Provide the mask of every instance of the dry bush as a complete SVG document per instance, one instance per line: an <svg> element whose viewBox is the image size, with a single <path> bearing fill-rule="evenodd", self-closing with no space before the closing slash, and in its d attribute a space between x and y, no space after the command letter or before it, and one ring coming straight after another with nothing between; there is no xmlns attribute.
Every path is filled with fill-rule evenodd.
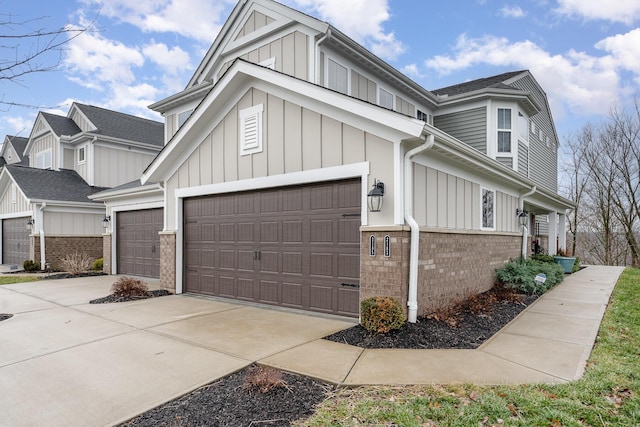
<svg viewBox="0 0 640 427"><path fill-rule="evenodd" d="M63 270L73 275L77 275L84 272L89 270L92 264L92 260L87 253L75 251L73 254L67 255L61 260L61 266Z"/></svg>
<svg viewBox="0 0 640 427"><path fill-rule="evenodd" d="M458 304L443 306L436 308L433 312L426 316L428 318L436 321L443 322L452 327L457 327L459 323L459 318L461 313Z"/></svg>
<svg viewBox="0 0 640 427"><path fill-rule="evenodd" d="M248 370L244 378L244 382L243 387L248 390L253 391L257 391L261 393L266 393L276 388L287 387L287 384L283 377L283 373L275 368L263 366L254 366Z"/></svg>
<svg viewBox="0 0 640 427"><path fill-rule="evenodd" d="M405 315L398 300L391 297L371 297L361 302L361 325L368 331L380 333L387 333L392 330L401 328L405 322Z"/></svg>
<svg viewBox="0 0 640 427"><path fill-rule="evenodd" d="M129 277L123 276L116 281L112 286L112 291L115 296L120 297L143 297L147 296L148 290L148 286L142 280Z"/></svg>

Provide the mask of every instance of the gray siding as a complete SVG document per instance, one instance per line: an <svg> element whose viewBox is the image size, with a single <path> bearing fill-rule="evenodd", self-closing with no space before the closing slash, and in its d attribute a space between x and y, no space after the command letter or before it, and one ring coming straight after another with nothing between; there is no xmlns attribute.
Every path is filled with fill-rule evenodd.
<svg viewBox="0 0 640 427"><path fill-rule="evenodd" d="M237 35L236 40L237 40L275 21L274 19L254 10L248 18L243 27Z"/></svg>
<svg viewBox="0 0 640 427"><path fill-rule="evenodd" d="M530 118L536 124L536 132L532 134L530 126L529 153L529 164L530 178L537 184L553 192L557 192L557 176L558 172L557 151L554 147L557 147L558 142L554 131L548 103L545 94L540 91L531 77L526 77L511 83L512 86L531 92L538 103L545 108L539 113ZM550 137L550 144L548 148L546 144L546 137ZM540 129L543 132L544 138L540 139Z"/></svg>
<svg viewBox="0 0 640 427"><path fill-rule="evenodd" d="M487 150L487 117L486 106L474 109L434 117L434 126L440 129L462 141L479 151L486 154Z"/></svg>
<svg viewBox="0 0 640 427"><path fill-rule="evenodd" d="M513 158L509 157L496 157L496 160L503 165L507 167L512 169L513 167Z"/></svg>
<svg viewBox="0 0 640 427"><path fill-rule="evenodd" d="M527 178L529 175L528 167L529 161L529 149L527 145L519 140L518 145L518 172Z"/></svg>

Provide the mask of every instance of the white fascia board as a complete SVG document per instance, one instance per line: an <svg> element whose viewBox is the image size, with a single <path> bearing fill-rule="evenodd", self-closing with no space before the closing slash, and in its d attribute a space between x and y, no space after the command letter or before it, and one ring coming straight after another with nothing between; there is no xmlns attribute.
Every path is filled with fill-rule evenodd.
<svg viewBox="0 0 640 427"><path fill-rule="evenodd" d="M198 135L204 135L217 125L217 121L213 120L215 115L219 121L232 105L230 101L240 97L249 87L254 87L353 126L375 134L387 140L399 142L407 139L418 138L423 134L424 122L335 92L299 79L243 61L237 60L194 112L187 122L179 130L142 175L141 182L163 182L181 165L181 157L189 150L193 151L195 147L185 146L182 141L199 142Z"/></svg>
<svg viewBox="0 0 640 427"><path fill-rule="evenodd" d="M148 106L149 109L164 114L173 108L177 108L185 103L198 99L204 98L213 86L213 82L209 81L204 82L188 88L178 93L152 104Z"/></svg>
<svg viewBox="0 0 640 427"><path fill-rule="evenodd" d="M86 202L80 202L60 201L56 200L36 199L28 199L28 203L34 203L39 204L46 203L47 207L52 206L64 207L75 208L100 209L104 209L104 205L95 203Z"/></svg>
<svg viewBox="0 0 640 427"><path fill-rule="evenodd" d="M105 212L105 205L98 205L94 207L84 206L71 206L64 204L56 204L52 202L47 202L43 210L50 212L76 213L100 214ZM39 204L41 202L36 202Z"/></svg>
<svg viewBox="0 0 640 427"><path fill-rule="evenodd" d="M439 98L439 104L438 109L443 108L458 104L465 104L477 100L487 99L487 98L499 100L511 100L526 107L525 111L531 116L543 110L543 109L528 91L524 91L516 89L499 89L489 88L457 95L449 96L445 98Z"/></svg>
<svg viewBox="0 0 640 427"><path fill-rule="evenodd" d="M109 209L114 213L135 211L142 210L160 208L164 208L164 200L141 200L136 203L109 205Z"/></svg>
<svg viewBox="0 0 640 427"><path fill-rule="evenodd" d="M3 214L0 214L0 219L8 219L26 217L32 217L33 215L33 211L25 211L21 212ZM25 226L26 228L26 223Z"/></svg>
<svg viewBox="0 0 640 427"><path fill-rule="evenodd" d="M161 186L157 184L152 184L139 187L123 189L111 191L105 191L89 196L91 200L103 201L107 202L122 199L129 199L138 198L143 196L145 197L157 195L159 198L163 198L163 190Z"/></svg>
<svg viewBox="0 0 640 427"><path fill-rule="evenodd" d="M124 149L123 146L130 147L134 147L138 150L137 152L148 154L155 154L162 149L162 146L147 144L135 141L112 137L110 137L105 135L89 133L78 134L83 136L82 137L72 138L69 142L75 145L87 141L87 139L91 141L95 138L97 138L94 144L95 145L119 149ZM130 152L134 150L126 150Z"/></svg>

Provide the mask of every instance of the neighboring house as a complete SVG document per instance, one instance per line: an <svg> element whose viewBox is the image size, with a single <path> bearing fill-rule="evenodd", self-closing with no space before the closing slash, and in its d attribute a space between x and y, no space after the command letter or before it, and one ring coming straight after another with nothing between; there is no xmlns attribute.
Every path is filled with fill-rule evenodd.
<svg viewBox="0 0 640 427"><path fill-rule="evenodd" d="M143 174L140 183L92 196L107 203L108 215L138 212L161 215L159 274L162 286L180 293L187 292L348 316L358 316L360 300L375 295L392 295L407 305L409 320L493 285L495 268L520 255L527 236L518 223L521 210L550 217L549 240L564 246L565 213L573 204L557 195L557 138L545 94L528 71L520 71L430 92L400 73L332 26L271 0L240 0L184 90L150 106L165 117L165 146ZM367 198L376 182L385 183L381 209L367 208ZM104 242L117 261L122 233L112 226Z"/></svg>
<svg viewBox="0 0 640 427"><path fill-rule="evenodd" d="M7 163L0 174L0 206L2 263L20 265L28 258L37 262L43 267L48 263L55 269L60 267L60 259L76 251L85 252L93 258L101 258L103 253L103 220L105 216L104 204L87 198L92 194L137 179L163 146L164 131L161 123L75 102L70 108L66 117L43 112L39 112L28 138L7 137L1 151ZM12 162L15 155L22 162Z"/></svg>
<svg viewBox="0 0 640 427"><path fill-rule="evenodd" d="M28 142L28 138L7 135L5 138L0 151L0 166L3 166L7 164L18 164L27 165L29 164L29 160L28 156L24 156L25 147Z"/></svg>

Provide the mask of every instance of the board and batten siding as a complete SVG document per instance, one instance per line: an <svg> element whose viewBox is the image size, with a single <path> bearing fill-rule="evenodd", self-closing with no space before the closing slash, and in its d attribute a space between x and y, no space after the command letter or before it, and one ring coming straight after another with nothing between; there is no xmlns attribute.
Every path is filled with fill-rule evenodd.
<svg viewBox="0 0 640 427"><path fill-rule="evenodd" d="M198 145L196 149L167 182L167 194L174 194L176 189L277 175L369 161L371 176L386 183L385 208L375 219L385 223L393 223L393 144L386 140L259 90L251 88L242 98ZM238 114L240 110L259 104L264 105L263 122L263 151L243 156L239 154ZM167 205L168 225L175 225L175 204L170 201Z"/></svg>
<svg viewBox="0 0 640 427"><path fill-rule="evenodd" d="M80 113L79 109L75 109L70 118L83 132L87 132L92 131L96 129L85 117L84 115Z"/></svg>
<svg viewBox="0 0 640 427"><path fill-rule="evenodd" d="M31 210L31 206L30 205L19 190L14 182L11 182L7 187L0 200L0 214L11 214L25 212ZM12 195L15 190L15 204L13 201L13 197Z"/></svg>
<svg viewBox="0 0 640 427"><path fill-rule="evenodd" d="M481 152L487 154L487 115L486 106L472 109L433 117L434 118L434 126L440 129Z"/></svg>
<svg viewBox="0 0 640 427"><path fill-rule="evenodd" d="M94 175L94 185L104 187L113 187L139 179L142 173L155 157L153 154L149 154L114 148L95 145L94 148Z"/></svg>
<svg viewBox="0 0 640 427"><path fill-rule="evenodd" d="M415 163L414 168L414 216L419 225L424 227L463 230L481 230L481 185L436 169ZM516 218L514 213L517 206L518 198L496 190L496 232L517 232Z"/></svg>
<svg viewBox="0 0 640 427"><path fill-rule="evenodd" d="M100 236L104 230L102 226L103 213L98 213L94 214L88 213L60 212L45 210L43 216L45 235L52 236Z"/></svg>
<svg viewBox="0 0 640 427"><path fill-rule="evenodd" d="M266 15L257 11L253 11L247 19L245 23L236 36L235 40L238 40L245 36L250 34L271 23L275 21L273 18Z"/></svg>
<svg viewBox="0 0 640 427"><path fill-rule="evenodd" d="M271 58L275 58L275 70L304 80L309 80L308 69L308 40L307 35L298 30L265 44L258 47L238 57L250 62L258 64ZM236 58L234 57L225 62L217 76L218 80L231 65Z"/></svg>
<svg viewBox="0 0 640 427"><path fill-rule="evenodd" d="M526 76L509 84L521 90L529 91L540 105L546 107L539 113L531 117L531 121L535 122L536 130L535 134L531 132L531 126L529 126L529 177L537 184L555 193L558 189L557 184L558 167L557 156L557 149L554 148L554 144L558 144L555 135L549 108L545 95L541 93L538 87L530 76ZM550 138L550 147L546 146L546 137ZM545 137L542 141L539 136L541 129Z"/></svg>
<svg viewBox="0 0 640 427"><path fill-rule="evenodd" d="M40 137L36 138L31 149L29 157L29 162L31 167L37 167L37 154L44 151L48 149L52 149L52 166L55 170L58 164L59 154L59 146L60 146L57 142L57 138L51 133L47 133Z"/></svg>

